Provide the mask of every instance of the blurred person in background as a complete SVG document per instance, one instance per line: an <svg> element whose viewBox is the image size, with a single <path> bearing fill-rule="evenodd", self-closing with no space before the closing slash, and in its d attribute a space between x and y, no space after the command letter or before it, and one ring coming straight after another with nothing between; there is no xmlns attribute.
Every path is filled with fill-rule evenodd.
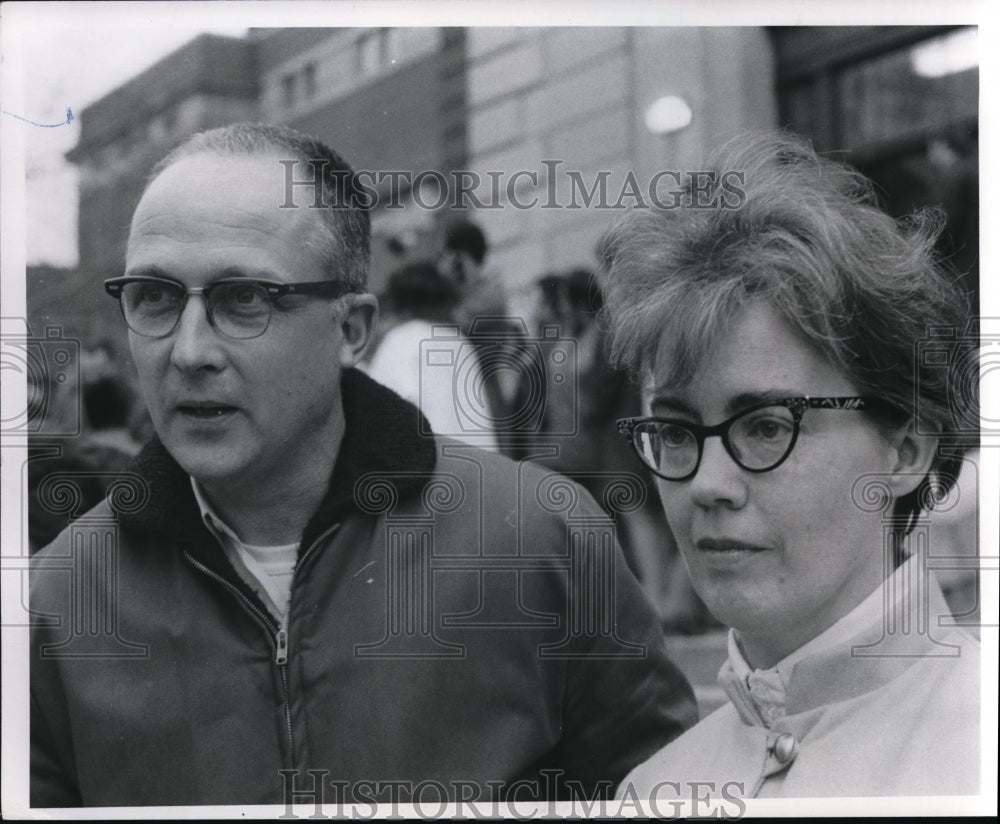
<svg viewBox="0 0 1000 824"><path fill-rule="evenodd" d="M707 782L708 793L767 797L953 795L979 792L979 644L968 632L947 626L948 607L921 551L934 503L946 499L963 462L961 445L970 439L951 395L958 352L944 365L917 357L918 345L935 325L965 328L968 309L954 279L942 273L933 254L936 225L930 218L898 222L877 209L870 183L856 172L818 157L804 141L782 134L736 138L710 160L717 187L726 170L744 174L743 198L736 208L632 212L611 235L602 276L616 361L635 370L643 386L643 416L620 421L620 429L656 476L663 507L694 584L710 610L730 628L728 659L718 677L730 701L632 773L622 787L662 800L692 781Z"/></svg>
<svg viewBox="0 0 1000 824"><path fill-rule="evenodd" d="M375 350L362 368L369 376L421 409L434 432L448 435L495 452L498 447L493 425L493 413L487 399L470 397L470 393L484 384L476 352L454 322L454 314L460 295L452 282L442 276L433 263L411 263L392 274L380 304L393 320ZM454 369L441 364L423 362L421 358L434 357L435 350L442 347L455 354ZM463 416L485 401L488 407L472 421L463 421ZM434 346L436 333L441 343Z"/></svg>
<svg viewBox="0 0 1000 824"><path fill-rule="evenodd" d="M632 568L659 611L665 632L689 634L718 626L692 588L662 510L649 469L617 433L614 422L633 411L639 403L639 392L626 370L612 367L608 361L606 332L596 321L603 304L603 296L591 269L577 268L563 272L553 272L537 280L536 334L543 338L545 327L558 327L559 335L576 341L576 393L551 393L545 400L545 415L538 440L558 445L559 455L539 461L577 479L601 501L602 474L631 474L641 479L645 494L642 507L617 515L619 540ZM554 438L551 433L563 433L577 429L575 436ZM543 371L551 367L545 360L536 367ZM541 384L548 387L551 376Z"/></svg>
<svg viewBox="0 0 1000 824"><path fill-rule="evenodd" d="M459 219L445 224L441 249L436 262L439 269L453 284L459 293L459 302L455 312L456 318L463 326L463 331L468 335L474 319L481 317L499 317L507 314L507 301L503 283L498 274L487 269L486 263L489 247L485 234L476 222L464 219Z"/></svg>
<svg viewBox="0 0 1000 824"><path fill-rule="evenodd" d="M125 383L116 377L104 376L84 384L83 403L85 416L88 426L87 441L92 446L118 452L127 459L137 454L141 446L133 436L130 424L133 417L134 401Z"/></svg>
<svg viewBox="0 0 1000 824"><path fill-rule="evenodd" d="M468 338L473 344L482 378L480 399L476 405L489 410L488 428L495 434L499 451L514 460L521 460L531 455L530 438L526 438L525 419L533 419L533 405L538 399L532 396L531 382L525 378L534 367L536 350L524 319L507 316L476 317L472 322ZM532 434L538 434L532 426L527 430Z"/></svg>
<svg viewBox="0 0 1000 824"><path fill-rule="evenodd" d="M85 380L82 385L82 403L84 416L80 434L56 439L44 439L44 443L35 440L32 446L33 458L28 462L29 541L32 552L51 542L67 525L72 518L81 515L102 501L116 473L123 471L138 451L139 445L132 436L129 425L134 405L131 394L120 379L109 376L102 371L95 380ZM80 491L80 500L74 511L67 513L64 507L46 491L46 479L55 482L69 474ZM50 454L54 448L59 454Z"/></svg>
<svg viewBox="0 0 1000 824"><path fill-rule="evenodd" d="M504 427L502 409L507 401L510 388L504 384L504 369L501 365L507 356L501 351L507 348L505 341L516 338L523 324L508 316L508 303L504 281L498 272L487 267L489 245L485 234L477 222L457 217L444 224L436 263L442 274L451 281L458 292L459 300L454 311L454 319L460 325L462 334L473 344L481 363L492 362L501 368L484 369L483 395L495 412L494 428L502 433ZM500 434L501 442L506 439Z"/></svg>

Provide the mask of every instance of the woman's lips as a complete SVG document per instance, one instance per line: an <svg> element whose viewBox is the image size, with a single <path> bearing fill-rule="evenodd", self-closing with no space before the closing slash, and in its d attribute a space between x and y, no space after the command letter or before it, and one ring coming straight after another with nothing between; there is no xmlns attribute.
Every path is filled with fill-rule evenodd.
<svg viewBox="0 0 1000 824"><path fill-rule="evenodd" d="M768 547L756 545L734 539L716 538L704 538L697 541L695 545L700 563L707 567L721 569L729 569L752 561L768 551Z"/></svg>
<svg viewBox="0 0 1000 824"><path fill-rule="evenodd" d="M237 411L236 407L226 404L210 402L198 402L194 403L186 403L178 404L176 408L179 413L187 417L199 420L205 420L209 421L223 418Z"/></svg>

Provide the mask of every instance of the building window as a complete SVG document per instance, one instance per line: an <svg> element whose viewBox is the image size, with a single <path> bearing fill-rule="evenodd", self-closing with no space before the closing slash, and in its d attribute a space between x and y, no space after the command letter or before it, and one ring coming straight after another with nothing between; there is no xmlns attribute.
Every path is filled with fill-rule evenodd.
<svg viewBox="0 0 1000 824"><path fill-rule="evenodd" d="M386 66L393 66L404 57L404 33L402 29L394 28L384 29L383 50L384 48L383 61Z"/></svg>
<svg viewBox="0 0 1000 824"><path fill-rule="evenodd" d="M149 139L155 142L162 140L165 136L165 130L163 127L162 117L158 116L153 116L148 122L146 131Z"/></svg>
<svg viewBox="0 0 1000 824"><path fill-rule="evenodd" d="M136 141L136 135L133 129L127 126L121 130L117 144L119 149L123 154L129 152L133 147Z"/></svg>
<svg viewBox="0 0 1000 824"><path fill-rule="evenodd" d="M382 62L383 42L383 30L379 29L368 33L359 40L357 46L357 63L359 73L363 76L369 76L378 73Z"/></svg>
<svg viewBox="0 0 1000 824"><path fill-rule="evenodd" d="M396 28L382 28L369 31L356 42L356 60L358 72L363 76L371 76L391 69L403 61L406 56L405 30Z"/></svg>
<svg viewBox="0 0 1000 824"><path fill-rule="evenodd" d="M304 66L302 72L304 95L307 98L312 98L316 93L317 88L316 75L316 65L313 63L309 63Z"/></svg>
<svg viewBox="0 0 1000 824"><path fill-rule="evenodd" d="M873 181L882 207L894 217L902 217L921 207L934 206L946 215L946 224L938 242L938 252L959 275L976 308L979 294L978 113L980 92L977 30L973 27L945 26L893 26L885 27L803 27L771 29L776 52L776 81L782 124L812 139L817 149L852 164Z"/></svg>
<svg viewBox="0 0 1000 824"><path fill-rule="evenodd" d="M296 101L296 81L297 79L295 74L288 74L283 77L281 82L282 86L282 97L284 108L290 108L294 106Z"/></svg>

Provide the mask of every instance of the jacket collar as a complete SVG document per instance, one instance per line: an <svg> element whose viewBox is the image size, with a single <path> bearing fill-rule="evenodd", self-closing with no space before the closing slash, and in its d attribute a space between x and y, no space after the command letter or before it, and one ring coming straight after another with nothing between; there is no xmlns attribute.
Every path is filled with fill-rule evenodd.
<svg viewBox="0 0 1000 824"><path fill-rule="evenodd" d="M958 654L955 645L939 643L926 632L889 631L890 627L918 627L926 623L926 615L948 615L950 611L939 585L915 557L911 557L859 605L836 623L768 670L750 670L730 630L729 655L719 672L718 681L747 725L770 727L780 718L860 696L888 684L923 657L950 657Z"/></svg>
<svg viewBox="0 0 1000 824"><path fill-rule="evenodd" d="M345 422L345 432L326 494L304 531L302 545L307 546L326 530L356 508L354 490L357 481L368 472L392 474L397 493L402 498L420 492L437 462L434 438L419 434L428 429L426 420L417 408L355 368L343 372L341 383ZM128 468L142 477L148 486L148 502L137 511L120 513L120 522L123 528L165 536L173 536L200 555L214 542L204 525L188 476L155 435Z"/></svg>

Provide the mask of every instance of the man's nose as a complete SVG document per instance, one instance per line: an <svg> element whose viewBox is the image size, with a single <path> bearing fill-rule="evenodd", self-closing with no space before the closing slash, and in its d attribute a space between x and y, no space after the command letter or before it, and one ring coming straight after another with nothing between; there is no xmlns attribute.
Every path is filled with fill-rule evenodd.
<svg viewBox="0 0 1000 824"><path fill-rule="evenodd" d="M702 507L725 506L731 508L741 508L747 501L747 479L744 471L735 461L726 449L720 436L710 436L704 441L700 463L697 470L690 482L690 493L695 504Z"/></svg>
<svg viewBox="0 0 1000 824"><path fill-rule="evenodd" d="M190 372L205 369L220 369L224 366L225 360L220 334L210 322L206 303L202 295L189 295L172 335L171 361L180 371Z"/></svg>

